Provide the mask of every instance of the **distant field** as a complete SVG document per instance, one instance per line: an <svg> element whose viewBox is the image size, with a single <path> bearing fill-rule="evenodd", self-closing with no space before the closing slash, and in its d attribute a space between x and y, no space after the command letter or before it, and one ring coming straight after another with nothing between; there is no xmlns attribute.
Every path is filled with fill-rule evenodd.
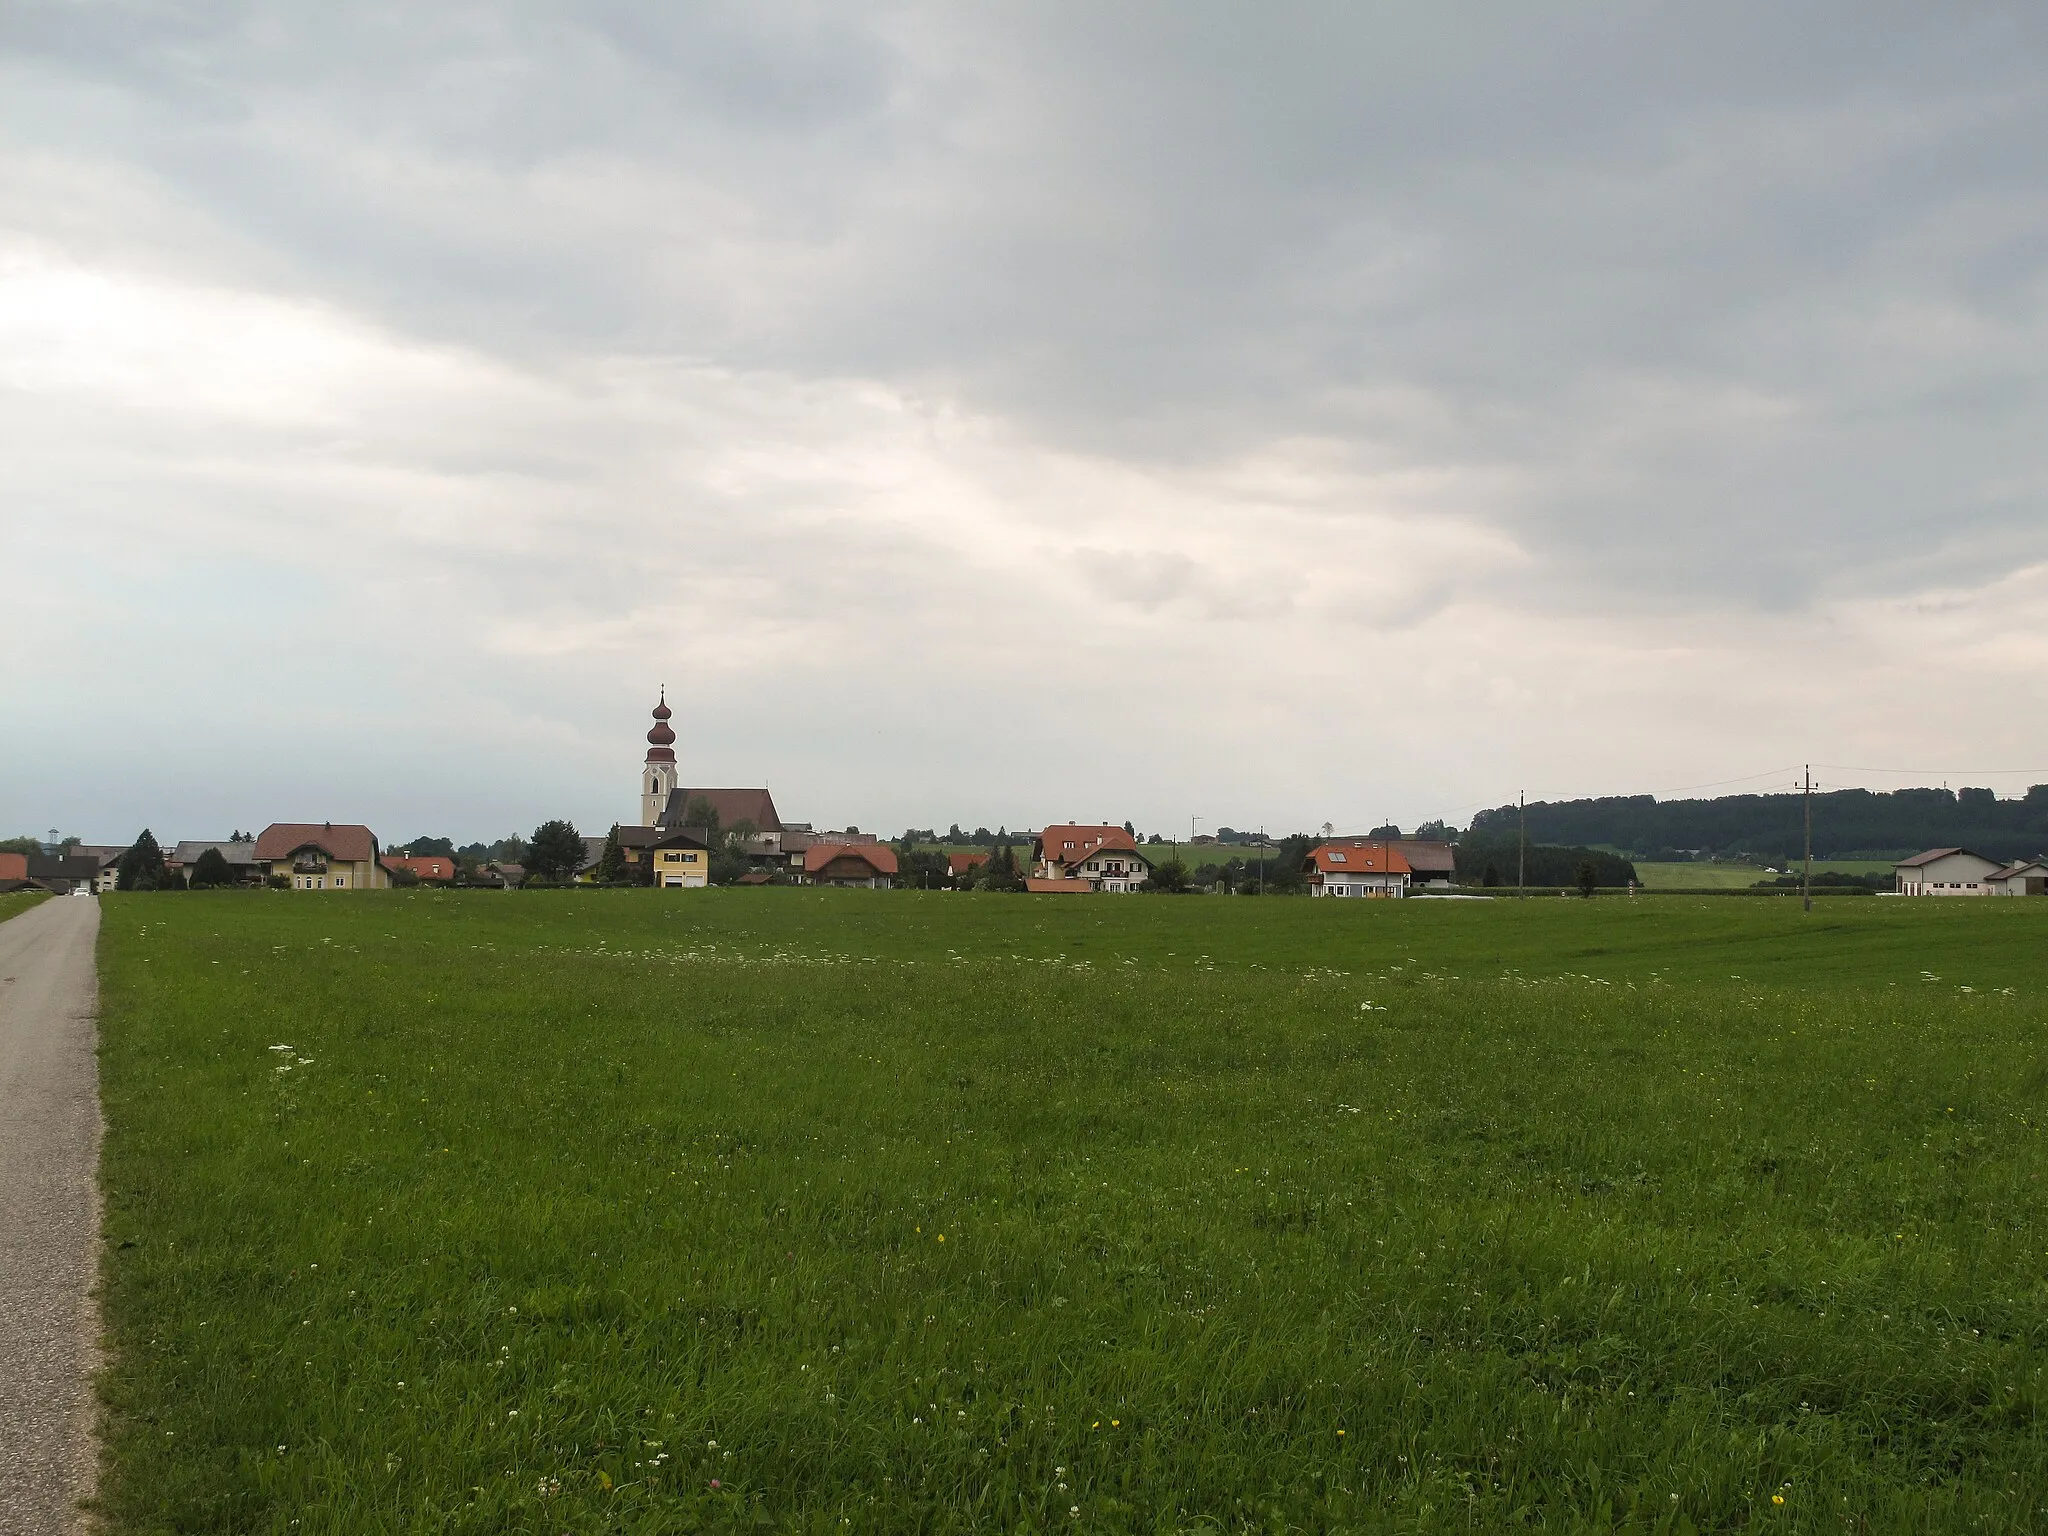
<svg viewBox="0 0 2048 1536"><path fill-rule="evenodd" d="M1660 863L1636 861L1635 868L1646 889L1703 889L1746 888L1760 881L1775 878L1765 867L1714 863ZM1883 861L1817 860L1812 865L1816 874L1825 871L1859 874L1891 871L1892 865ZM1799 866L1795 863L1789 870L1781 869L1780 873L1798 873Z"/></svg>
<svg viewBox="0 0 2048 1536"><path fill-rule="evenodd" d="M2042 1371L2048 1332L2048 903L1569 901L1394 903L725 891L108 896L102 933L110 1526L113 1531L432 1532L1401 1530L2039 1530L2048 1514Z"/></svg>

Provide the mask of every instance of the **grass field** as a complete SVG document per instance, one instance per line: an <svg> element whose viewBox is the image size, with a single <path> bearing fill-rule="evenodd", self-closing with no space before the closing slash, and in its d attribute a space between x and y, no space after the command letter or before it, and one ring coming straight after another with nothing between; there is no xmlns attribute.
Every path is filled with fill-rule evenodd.
<svg viewBox="0 0 2048 1536"><path fill-rule="evenodd" d="M1747 888L1763 880L1776 878L1762 866L1688 862L1666 863L1635 861L1635 868L1645 888L1650 890ZM1855 874L1891 871L1892 866L1885 862L1816 859L1813 866L1815 874L1831 871ZM1790 872L1797 873L1799 865L1794 864Z"/></svg>
<svg viewBox="0 0 2048 1536"><path fill-rule="evenodd" d="M1698 899L1427 903L1034 898L767 891L108 897L102 936L110 1519L116 1532L1256 1530L2026 1531L2048 1522L2041 1372L2047 1332L2048 903L1744 902Z"/></svg>
<svg viewBox="0 0 2048 1536"><path fill-rule="evenodd" d="M49 893L38 890L26 890L0 894L0 922L20 914L48 897Z"/></svg>

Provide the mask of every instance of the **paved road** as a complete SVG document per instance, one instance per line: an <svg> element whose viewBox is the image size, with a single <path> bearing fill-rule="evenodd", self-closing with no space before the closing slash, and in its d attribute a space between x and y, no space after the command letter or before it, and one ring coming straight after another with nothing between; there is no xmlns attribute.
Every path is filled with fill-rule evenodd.
<svg viewBox="0 0 2048 1536"><path fill-rule="evenodd" d="M77 1502L91 1491L93 1469L91 1372L96 1362L97 1319L91 1297L98 1229L97 1164L100 1123L97 1086L95 941L100 918L97 898L55 897L0 925L0 1532L8 1536L57 1536L86 1529Z"/></svg>

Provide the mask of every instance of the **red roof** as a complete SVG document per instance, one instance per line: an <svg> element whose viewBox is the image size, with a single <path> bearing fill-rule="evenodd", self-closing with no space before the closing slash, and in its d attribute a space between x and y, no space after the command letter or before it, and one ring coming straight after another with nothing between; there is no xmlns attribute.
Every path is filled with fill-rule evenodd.
<svg viewBox="0 0 2048 1536"><path fill-rule="evenodd" d="M1320 845L1311 851L1309 859L1319 873L1412 873L1411 867L1397 846L1379 840L1360 838L1338 840Z"/></svg>
<svg viewBox="0 0 2048 1536"><path fill-rule="evenodd" d="M822 842L814 843L804 850L804 868L807 874L815 874L840 857L853 857L867 862L878 874L892 876L898 873L898 862L894 849L886 844L855 844Z"/></svg>
<svg viewBox="0 0 2048 1536"><path fill-rule="evenodd" d="M1049 825L1037 836L1035 850L1039 856L1065 864L1076 864L1095 853L1107 849L1137 852L1135 837L1120 826L1106 825Z"/></svg>
<svg viewBox="0 0 2048 1536"><path fill-rule="evenodd" d="M984 865L988 862L990 855L986 853L957 853L948 855L949 869L954 876L959 876Z"/></svg>
<svg viewBox="0 0 2048 1536"><path fill-rule="evenodd" d="M312 824L276 823L270 825L257 839L253 857L260 862L285 859L305 847L318 847L332 859L342 862L366 862L376 859L376 839L368 827L358 824Z"/></svg>
<svg viewBox="0 0 2048 1536"><path fill-rule="evenodd" d="M457 870L453 860L442 856L387 856L381 861L388 870L408 870L422 880L454 880Z"/></svg>

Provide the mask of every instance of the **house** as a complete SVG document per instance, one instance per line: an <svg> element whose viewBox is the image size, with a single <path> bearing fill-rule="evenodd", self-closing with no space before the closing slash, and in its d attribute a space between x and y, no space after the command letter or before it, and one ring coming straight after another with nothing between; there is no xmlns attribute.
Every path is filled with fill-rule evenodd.
<svg viewBox="0 0 2048 1536"><path fill-rule="evenodd" d="M955 853L947 855L950 876L957 881L972 874L986 865L990 857L989 853Z"/></svg>
<svg viewBox="0 0 2048 1536"><path fill-rule="evenodd" d="M28 855L21 852L8 851L0 853L0 881L24 882L28 880Z"/></svg>
<svg viewBox="0 0 2048 1536"><path fill-rule="evenodd" d="M101 893L115 889L120 861L127 851L125 846L73 844L69 850L70 856L76 858L91 857L99 864L99 872L94 888Z"/></svg>
<svg viewBox="0 0 2048 1536"><path fill-rule="evenodd" d="M1984 880L1989 894L2011 896L2048 895L2048 862L2036 860L2013 864L1995 872Z"/></svg>
<svg viewBox="0 0 2048 1536"><path fill-rule="evenodd" d="M1896 863L1894 867L1897 894L1912 896L1978 896L1991 894L1990 877L2005 869L2005 864L1959 848L1941 848L1927 851Z"/></svg>
<svg viewBox="0 0 2048 1536"><path fill-rule="evenodd" d="M806 884L877 889L890 889L899 868L895 850L885 843L859 844L820 841L812 842L804 851L801 882Z"/></svg>
<svg viewBox="0 0 2048 1536"><path fill-rule="evenodd" d="M1414 871L1394 840L1359 837L1331 840L1312 849L1304 862L1311 896L1356 897L1405 897Z"/></svg>
<svg viewBox="0 0 2048 1536"><path fill-rule="evenodd" d="M657 839L646 852L653 869L653 885L666 889L690 889L708 887L710 880L710 853L708 843L699 831L676 830Z"/></svg>
<svg viewBox="0 0 2048 1536"><path fill-rule="evenodd" d="M183 873L189 879L201 856L208 848L218 851L229 866L238 883L260 884L264 878L257 864L253 843L248 841L180 840L165 857L166 868Z"/></svg>
<svg viewBox="0 0 2048 1536"><path fill-rule="evenodd" d="M254 845L254 861L269 880L285 880L293 890L356 890L388 888L392 882L379 857L377 839L366 825L325 823L275 823L266 828Z"/></svg>
<svg viewBox="0 0 2048 1536"><path fill-rule="evenodd" d="M1041 880L1083 880L1093 892L1118 893L1136 892L1151 875L1152 866L1129 831L1114 825L1055 824L1047 826L1033 841L1034 877Z"/></svg>
<svg viewBox="0 0 2048 1536"><path fill-rule="evenodd" d="M97 890L101 867L97 858L72 854L52 855L39 853L26 855L26 878L32 883L59 895L69 894L76 890Z"/></svg>
<svg viewBox="0 0 2048 1536"><path fill-rule="evenodd" d="M448 883L455 879L458 871L455 861L448 857L436 855L420 856L387 856L381 859L385 869L392 873L407 872L422 882Z"/></svg>

